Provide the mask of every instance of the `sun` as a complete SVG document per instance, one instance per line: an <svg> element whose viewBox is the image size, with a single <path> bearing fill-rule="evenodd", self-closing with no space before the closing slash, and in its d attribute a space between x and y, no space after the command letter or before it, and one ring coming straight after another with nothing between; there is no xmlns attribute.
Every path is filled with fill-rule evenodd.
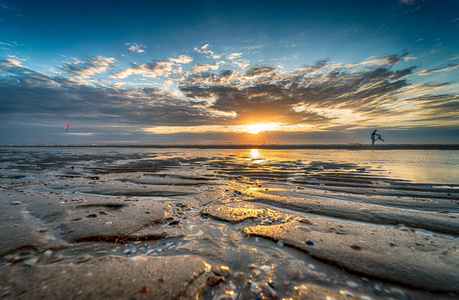
<svg viewBox="0 0 459 300"><path fill-rule="evenodd" d="M249 133L256 134L265 131L270 131L275 129L279 127L280 124L278 123L271 122L269 123L261 123L250 125L245 125L244 131L245 131Z"/></svg>

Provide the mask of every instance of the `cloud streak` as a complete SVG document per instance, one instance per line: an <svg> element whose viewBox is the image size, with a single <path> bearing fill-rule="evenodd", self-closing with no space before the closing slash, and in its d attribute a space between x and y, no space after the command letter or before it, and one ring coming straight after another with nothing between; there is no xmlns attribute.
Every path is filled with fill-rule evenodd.
<svg viewBox="0 0 459 300"><path fill-rule="evenodd" d="M459 63L455 63L457 64L452 64L445 67L434 69L426 69L422 70L417 74L423 76L433 74L433 73L444 72L452 71L453 70L459 68Z"/></svg>

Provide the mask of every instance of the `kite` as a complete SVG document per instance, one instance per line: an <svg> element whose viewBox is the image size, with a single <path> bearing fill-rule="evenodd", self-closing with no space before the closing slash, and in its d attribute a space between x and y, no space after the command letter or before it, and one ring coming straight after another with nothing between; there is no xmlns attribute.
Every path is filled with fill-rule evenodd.
<svg viewBox="0 0 459 300"><path fill-rule="evenodd" d="M68 127L73 125L69 124L65 124L65 129L67 132L68 130L69 132Z"/></svg>

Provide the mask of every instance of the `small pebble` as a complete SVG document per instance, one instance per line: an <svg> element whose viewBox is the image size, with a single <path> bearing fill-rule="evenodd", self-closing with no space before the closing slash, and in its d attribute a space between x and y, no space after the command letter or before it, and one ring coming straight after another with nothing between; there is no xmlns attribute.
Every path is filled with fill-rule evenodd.
<svg viewBox="0 0 459 300"><path fill-rule="evenodd" d="M307 240L304 242L308 245L314 245L314 244L311 240Z"/></svg>
<svg viewBox="0 0 459 300"><path fill-rule="evenodd" d="M305 218L303 218L299 220L299 222L307 224L312 225L312 222L309 220Z"/></svg>
<svg viewBox="0 0 459 300"><path fill-rule="evenodd" d="M303 231L308 232L312 231L311 228L304 226L297 226L298 229Z"/></svg>
<svg viewBox="0 0 459 300"><path fill-rule="evenodd" d="M351 287L354 288L361 286L357 283L352 281L347 281L346 284Z"/></svg>
<svg viewBox="0 0 459 300"><path fill-rule="evenodd" d="M354 294L353 294L350 292L345 290L341 290L340 293L341 294L344 296L348 297L355 298Z"/></svg>
<svg viewBox="0 0 459 300"><path fill-rule="evenodd" d="M390 246L399 246L394 242L390 242L390 244L389 242Z"/></svg>
<svg viewBox="0 0 459 300"><path fill-rule="evenodd" d="M272 267L265 265L263 265L259 268L265 272L268 272L271 268Z"/></svg>
<svg viewBox="0 0 459 300"><path fill-rule="evenodd" d="M382 291L381 288L377 287L376 286L373 290L373 292L374 294L379 296L382 295Z"/></svg>
<svg viewBox="0 0 459 300"><path fill-rule="evenodd" d="M315 266L312 264L308 264L308 267L313 270L315 269Z"/></svg>
<svg viewBox="0 0 459 300"><path fill-rule="evenodd" d="M277 244L279 247L283 247L284 245L285 244L280 241L278 241Z"/></svg>
<svg viewBox="0 0 459 300"><path fill-rule="evenodd" d="M22 203L23 202L18 201L14 201L9 204L11 205L18 205Z"/></svg>
<svg viewBox="0 0 459 300"><path fill-rule="evenodd" d="M34 267L38 260L38 258L33 258L29 259L25 261L24 260L24 265L28 266L29 267Z"/></svg>
<svg viewBox="0 0 459 300"><path fill-rule="evenodd" d="M176 220L171 222L167 225L176 225L180 223L178 222L180 221Z"/></svg>
<svg viewBox="0 0 459 300"><path fill-rule="evenodd" d="M407 299L407 296L406 295L401 289L397 288L390 288L390 291L393 296L395 296L396 299Z"/></svg>
<svg viewBox="0 0 459 300"><path fill-rule="evenodd" d="M352 245L351 248L355 250L361 250L361 247L357 245Z"/></svg>

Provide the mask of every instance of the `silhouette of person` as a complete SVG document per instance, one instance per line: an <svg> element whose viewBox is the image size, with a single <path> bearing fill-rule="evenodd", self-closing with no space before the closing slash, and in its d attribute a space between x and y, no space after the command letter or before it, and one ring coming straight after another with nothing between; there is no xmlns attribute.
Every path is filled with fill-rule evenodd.
<svg viewBox="0 0 459 300"><path fill-rule="evenodd" d="M371 135L372 145L374 145L377 138L382 140L379 134L375 133L378 131L376 130L375 129Z"/></svg>

